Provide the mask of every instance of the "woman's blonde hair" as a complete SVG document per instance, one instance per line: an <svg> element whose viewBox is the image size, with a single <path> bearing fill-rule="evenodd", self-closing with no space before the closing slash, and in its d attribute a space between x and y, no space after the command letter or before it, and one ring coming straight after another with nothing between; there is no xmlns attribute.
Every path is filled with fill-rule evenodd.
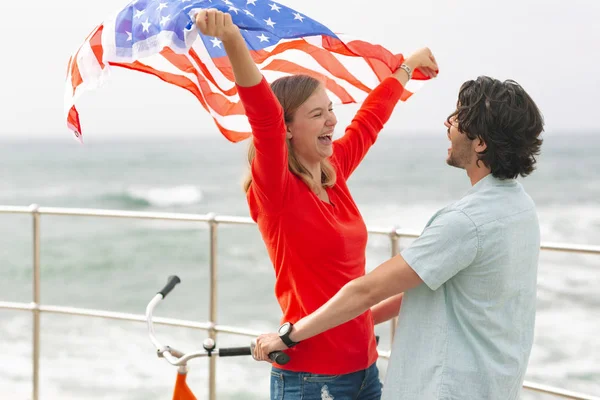
<svg viewBox="0 0 600 400"><path fill-rule="evenodd" d="M315 91L322 84L319 80L307 75L293 75L276 79L271 85L272 90L283 108L284 118L286 125L293 121L293 116L297 110ZM288 169L294 174L302 179L314 192L318 192L322 186L331 187L335 184L336 178L335 170L327 158L321 161L321 169L320 186L315 182L315 178L299 161L294 152L290 139L286 139L288 151ZM256 153L256 148L251 140L248 151L248 160L250 168ZM243 185L244 191L247 192L252 182L252 175L250 170L245 179Z"/></svg>

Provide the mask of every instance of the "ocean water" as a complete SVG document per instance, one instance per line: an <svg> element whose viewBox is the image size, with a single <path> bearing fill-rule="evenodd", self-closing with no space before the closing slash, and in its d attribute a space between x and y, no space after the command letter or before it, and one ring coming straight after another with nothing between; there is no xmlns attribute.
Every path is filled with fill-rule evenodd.
<svg viewBox="0 0 600 400"><path fill-rule="evenodd" d="M0 142L0 205L26 206L35 202L43 206L116 209L248 216L247 206L241 188L247 143L231 144L218 136L184 140L90 141L83 147L74 141ZM182 283L155 312L159 316L205 321L208 317L208 230L205 224L195 223L47 216L41 218L42 303L144 314L146 304L172 273L181 276ZM144 324L44 314L42 318L41 399L170 399L176 369L155 356ZM526 379L537 382L600 396L600 256L541 252L535 341ZM470 187L465 172L445 165L447 142L442 130L439 136L402 135L385 131L348 184L369 227L399 227L420 231L434 211L460 197ZM566 133L546 135L537 171L521 181L538 206L543 241L600 245L600 137L592 135ZM274 275L256 226L219 226L219 256L218 323L271 332L277 327L280 313L273 294ZM32 298L32 225L30 215L0 215L0 301L30 302ZM31 313L0 310L0 399L29 399L31 392ZM269 365L246 358L219 359L217 385L220 399L267 399ZM197 350L206 336L205 332L180 328L156 327L160 340L185 351ZM386 237L372 236L367 250L368 270L389 257L391 247ZM207 363L203 360L192 361L188 381L199 399L206 397ZM218 337L218 345L247 346L248 339L224 335ZM389 349L389 323L377 327L382 349ZM551 398L524 393L523 399ZM383 359L379 363L383 378L387 365Z"/></svg>

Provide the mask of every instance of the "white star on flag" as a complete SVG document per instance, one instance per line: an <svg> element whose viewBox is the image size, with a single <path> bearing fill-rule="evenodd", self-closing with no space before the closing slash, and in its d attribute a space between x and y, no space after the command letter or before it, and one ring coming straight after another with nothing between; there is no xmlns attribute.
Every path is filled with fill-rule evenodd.
<svg viewBox="0 0 600 400"><path fill-rule="evenodd" d="M260 41L260 42L269 41L268 37L265 36L264 33L261 33L261 35L256 37L261 40Z"/></svg>
<svg viewBox="0 0 600 400"><path fill-rule="evenodd" d="M136 10L134 16L134 18L140 18L145 12L145 10Z"/></svg>
<svg viewBox="0 0 600 400"><path fill-rule="evenodd" d="M268 20L264 20L267 25L273 28L276 23L272 21L270 17L269 16Z"/></svg>
<svg viewBox="0 0 600 400"><path fill-rule="evenodd" d="M149 28L151 25L151 23L149 23L149 19L147 18L145 22L142 23L143 27L143 32L148 32L149 34Z"/></svg>
<svg viewBox="0 0 600 400"><path fill-rule="evenodd" d="M294 20L300 20L301 23L305 17L304 17L298 13L296 13L298 12L294 13Z"/></svg>
<svg viewBox="0 0 600 400"><path fill-rule="evenodd" d="M222 43L218 38L215 38L211 39L211 41L213 45L213 47L216 47L221 48L221 43Z"/></svg>
<svg viewBox="0 0 600 400"><path fill-rule="evenodd" d="M272 12L273 10L279 12L280 8L277 4L276 4L274 3L270 5Z"/></svg>
<svg viewBox="0 0 600 400"><path fill-rule="evenodd" d="M163 26L170 20L170 16L168 15L166 16L164 16L161 18L160 25Z"/></svg>
<svg viewBox="0 0 600 400"><path fill-rule="evenodd" d="M158 8L156 9L159 11L163 10L162 9L167 7L167 3L160 3Z"/></svg>
<svg viewBox="0 0 600 400"><path fill-rule="evenodd" d="M252 16L253 18L254 14L253 14L248 10L244 10L244 11L246 14L247 15Z"/></svg>
<svg viewBox="0 0 600 400"><path fill-rule="evenodd" d="M253 4L251 5L257 5L255 4L257 0L247 0L247 5Z"/></svg>

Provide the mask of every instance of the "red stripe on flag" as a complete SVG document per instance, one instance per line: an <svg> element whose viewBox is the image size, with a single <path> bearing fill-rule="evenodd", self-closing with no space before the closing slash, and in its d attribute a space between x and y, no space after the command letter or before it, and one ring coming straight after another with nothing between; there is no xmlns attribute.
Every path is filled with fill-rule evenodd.
<svg viewBox="0 0 600 400"><path fill-rule="evenodd" d="M364 92L369 93L371 90L358 79L330 52L322 48L317 47L302 39L290 42L286 42L279 45L272 51L269 54L271 57L282 53L289 50L297 50L302 51L313 58L317 63L330 73L336 77L344 80L348 82ZM260 62L264 62L263 58ZM261 58L265 56L262 54Z"/></svg>
<svg viewBox="0 0 600 400"><path fill-rule="evenodd" d="M301 74L310 76L325 83L325 88L333 93L345 104L355 102L352 96L345 89L332 79L322 74L311 69L306 68L286 60L276 59L263 68L263 70L267 70L283 72L295 75L297 74Z"/></svg>
<svg viewBox="0 0 600 400"><path fill-rule="evenodd" d="M205 96L206 100L211 108L222 115L245 115L245 111L241 102L231 102L227 97L220 93L213 91L203 75L198 72L198 71L187 57L187 56L181 54L177 54L169 50L170 51L161 51L162 56L176 67L181 70L195 75L198 80L199 88Z"/></svg>
<svg viewBox="0 0 600 400"><path fill-rule="evenodd" d="M101 41L101 37L103 29L103 25L99 25L90 32L84 42L84 44L89 41L92 50L101 68L104 68L103 60L103 50ZM72 56L69 62L67 77L70 69L71 75L71 81L73 89L73 94L75 94L76 89L83 81L79 70L78 59L79 54L83 45L77 50L74 56Z"/></svg>
<svg viewBox="0 0 600 400"><path fill-rule="evenodd" d="M380 81L386 78L400 66L403 60L403 55L396 56L380 45L374 45L370 43L358 40L354 40L347 43L342 42L341 40L330 37L324 36L322 44L323 48L336 53L350 56L361 57L367 62Z"/></svg>
<svg viewBox="0 0 600 400"><path fill-rule="evenodd" d="M93 35L90 40L90 45L93 52L101 68L104 69L105 67L103 60L102 34L104 26L100 25L97 31Z"/></svg>
<svg viewBox="0 0 600 400"><path fill-rule="evenodd" d="M67 116L67 124L69 128L75 132L75 136L81 140L81 127L78 113L74 105L70 108L70 109Z"/></svg>
<svg viewBox="0 0 600 400"><path fill-rule="evenodd" d="M132 63L108 63L112 66L120 67L153 75L166 82L187 90L195 96L204 108L208 111L207 105L197 85L188 78L183 76L166 72L160 71L136 61ZM233 142L238 142L247 138L250 136L250 132L242 132L230 130L225 128L213 117L214 120L220 132L229 140ZM219 115L223 115L220 111Z"/></svg>
<svg viewBox="0 0 600 400"><path fill-rule="evenodd" d="M72 63L71 74L71 81L73 89L73 94L74 96L77 87L82 83L83 83L83 80L80 73L78 64L76 59L76 57Z"/></svg>
<svg viewBox="0 0 600 400"><path fill-rule="evenodd" d="M230 96L237 95L237 89L235 86L231 88L226 90L221 87L216 81L204 62L201 59L193 48L189 52L189 56L197 63L201 71L203 76L204 76L214 85L222 92L226 95ZM231 71L231 66L229 63L229 71ZM229 79L230 81L234 81L233 79ZM230 76L233 76L232 72Z"/></svg>
<svg viewBox="0 0 600 400"><path fill-rule="evenodd" d="M323 37L323 47L332 51L348 55L354 55L362 57L366 60L381 80L398 69L405 59L402 54L394 55L382 46L358 40L354 40L344 43L337 39L329 37ZM422 73L418 68L413 73L412 79L417 80L429 80L430 78Z"/></svg>
<svg viewBox="0 0 600 400"><path fill-rule="evenodd" d="M230 81L234 82L235 78L232 67L227 56L223 57L214 58L211 60L224 77ZM250 51L251 55L255 51Z"/></svg>

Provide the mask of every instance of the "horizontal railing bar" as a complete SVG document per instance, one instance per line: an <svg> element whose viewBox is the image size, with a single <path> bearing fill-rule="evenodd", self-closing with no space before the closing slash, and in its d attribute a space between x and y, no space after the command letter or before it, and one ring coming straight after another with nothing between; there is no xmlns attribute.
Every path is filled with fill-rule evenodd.
<svg viewBox="0 0 600 400"><path fill-rule="evenodd" d="M143 212L135 211L113 210L89 209L69 208L39 207L38 212L42 215L67 216L101 217L114 218L147 219L159 220L180 221L203 222L209 222L211 218L209 215L197 214L172 213L160 212Z"/></svg>
<svg viewBox="0 0 600 400"><path fill-rule="evenodd" d="M19 311L32 311L36 309L36 305L33 303L22 303L8 302L0 301L0 309L12 310Z"/></svg>
<svg viewBox="0 0 600 400"><path fill-rule="evenodd" d="M248 217L241 217L210 214L194 214L128 211L114 210L73 208L41 207L34 209L42 215L79 216L95 217L124 218L201 222L213 222L225 224L250 225L255 225L254 221ZM571 244L547 242L541 244L541 250L564 252L587 254L596 254L600 255L600 246ZM371 234L393 236L400 238L416 238L421 234L415 230L395 229L370 228L367 230ZM13 206L0 206L0 214L25 214L33 212L33 206L29 207Z"/></svg>
<svg viewBox="0 0 600 400"><path fill-rule="evenodd" d="M38 309L40 312L53 314L72 315L125 321L138 322L147 322L144 315L80 308L44 305L37 305L32 303L0 302L0 309L14 310L19 311L32 311ZM562 398L574 400L600 400L600 398L593 396L565 390L551 386L525 381L523 387L526 389L547 394L558 396ZM197 329L208 331L211 327L210 323L202 323L179 319L155 317L153 320L156 324ZM254 338L263 333L257 331L223 325L217 325L213 328L220 333L232 334ZM389 359L390 355L390 351L384 350L379 350L379 356L385 359Z"/></svg>
<svg viewBox="0 0 600 400"><path fill-rule="evenodd" d="M600 400L600 397L585 394L566 390L546 385L525 381L523 387L528 390L551 395L558 396L565 399L578 400Z"/></svg>
<svg viewBox="0 0 600 400"><path fill-rule="evenodd" d="M545 242L541 244L541 250L555 251L576 253L593 254L600 254L600 246L584 245L575 245L559 243L553 243Z"/></svg>
<svg viewBox="0 0 600 400"><path fill-rule="evenodd" d="M255 225L255 222L249 217L228 216L222 215L216 215L215 217L215 221L219 223L227 224L248 225Z"/></svg>
<svg viewBox="0 0 600 400"><path fill-rule="evenodd" d="M93 317L97 318L145 323L146 320L144 315L126 313L92 309L45 305L36 305L33 303L0 302L0 309L23 311L32 311L36 309L43 313L80 316ZM156 317L152 319L156 324L205 330L210 330L210 323L201 323L185 320Z"/></svg>
<svg viewBox="0 0 600 400"><path fill-rule="evenodd" d="M31 214L32 212L31 208L29 207L15 206L0 206L0 214Z"/></svg>
<svg viewBox="0 0 600 400"><path fill-rule="evenodd" d="M80 316L135 322L147 322L144 315L92 309L45 305L38 306L33 303L0 302L0 309L14 310L19 311L29 311L38 310L43 313ZM153 322L160 325L190 328L208 331L211 327L211 323L201 323L185 320L170 318L153 317ZM224 325L215 325L214 329L221 333L240 335L252 338L259 336L262 332L241 328Z"/></svg>

